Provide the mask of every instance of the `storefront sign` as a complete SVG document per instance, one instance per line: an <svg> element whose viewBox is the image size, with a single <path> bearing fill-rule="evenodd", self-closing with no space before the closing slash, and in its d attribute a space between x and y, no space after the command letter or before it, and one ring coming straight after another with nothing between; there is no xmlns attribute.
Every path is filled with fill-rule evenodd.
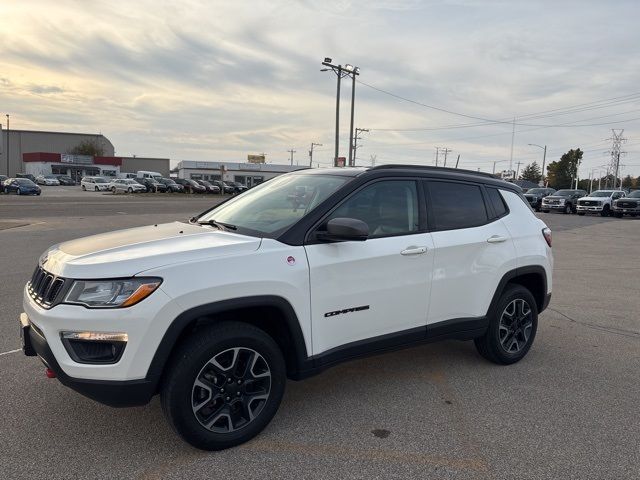
<svg viewBox="0 0 640 480"><path fill-rule="evenodd" d="M83 155L61 154L61 163L79 164L88 165L93 164L93 156Z"/></svg>

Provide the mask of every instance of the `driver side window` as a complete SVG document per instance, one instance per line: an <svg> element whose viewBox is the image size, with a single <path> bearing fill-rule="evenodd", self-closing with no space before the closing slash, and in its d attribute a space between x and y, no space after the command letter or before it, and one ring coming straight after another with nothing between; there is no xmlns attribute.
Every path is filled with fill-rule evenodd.
<svg viewBox="0 0 640 480"><path fill-rule="evenodd" d="M390 180L377 182L364 188L349 198L332 213L325 221L335 218L353 218L365 222L369 227L369 237L374 238L397 235L405 235L419 232L419 218L418 195L415 181L401 180Z"/></svg>

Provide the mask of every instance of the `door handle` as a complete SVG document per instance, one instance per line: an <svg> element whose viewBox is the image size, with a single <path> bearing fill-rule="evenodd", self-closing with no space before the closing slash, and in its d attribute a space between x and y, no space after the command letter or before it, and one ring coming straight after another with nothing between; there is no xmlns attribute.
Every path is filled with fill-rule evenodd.
<svg viewBox="0 0 640 480"><path fill-rule="evenodd" d="M495 235L494 235L487 239L488 244L489 243L501 243L506 241L507 239L506 237Z"/></svg>
<svg viewBox="0 0 640 480"><path fill-rule="evenodd" d="M401 254L405 256L422 254L426 252L428 248L423 246L419 247L415 246L410 246L400 252Z"/></svg>

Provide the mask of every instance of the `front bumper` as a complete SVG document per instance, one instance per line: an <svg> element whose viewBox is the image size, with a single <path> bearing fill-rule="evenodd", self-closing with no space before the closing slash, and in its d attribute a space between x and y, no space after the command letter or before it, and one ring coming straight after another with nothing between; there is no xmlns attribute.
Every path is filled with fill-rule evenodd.
<svg viewBox="0 0 640 480"><path fill-rule="evenodd" d="M565 204L550 204L542 203L542 207L540 207L544 210L564 210L565 208Z"/></svg>
<svg viewBox="0 0 640 480"><path fill-rule="evenodd" d="M629 214L640 214L640 204L638 207L634 208L630 208L626 207L624 208L615 206L612 206L612 211L616 213Z"/></svg>
<svg viewBox="0 0 640 480"><path fill-rule="evenodd" d="M589 206L577 205L576 209L577 209L578 212L600 212L603 210L604 206Z"/></svg>
<svg viewBox="0 0 640 480"><path fill-rule="evenodd" d="M116 381L75 378L66 374L57 361L45 337L39 329L34 328L26 314L22 313L20 317L22 348L25 355L30 356L38 356L46 366L55 372L56 376L62 384L91 399L112 407L123 407L138 406L147 404L155 394L157 382L146 379L123 381Z"/></svg>

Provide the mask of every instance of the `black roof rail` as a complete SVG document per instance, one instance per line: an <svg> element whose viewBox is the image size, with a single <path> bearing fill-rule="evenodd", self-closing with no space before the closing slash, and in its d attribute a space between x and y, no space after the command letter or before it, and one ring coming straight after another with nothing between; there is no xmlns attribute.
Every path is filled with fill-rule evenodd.
<svg viewBox="0 0 640 480"><path fill-rule="evenodd" d="M368 170L398 169L412 169L432 171L436 172L441 171L456 173L476 175L487 177L496 180L500 180L500 178L496 177L492 174L486 172L482 172L464 169L460 169L447 167L415 165L405 164L386 164L373 167Z"/></svg>

